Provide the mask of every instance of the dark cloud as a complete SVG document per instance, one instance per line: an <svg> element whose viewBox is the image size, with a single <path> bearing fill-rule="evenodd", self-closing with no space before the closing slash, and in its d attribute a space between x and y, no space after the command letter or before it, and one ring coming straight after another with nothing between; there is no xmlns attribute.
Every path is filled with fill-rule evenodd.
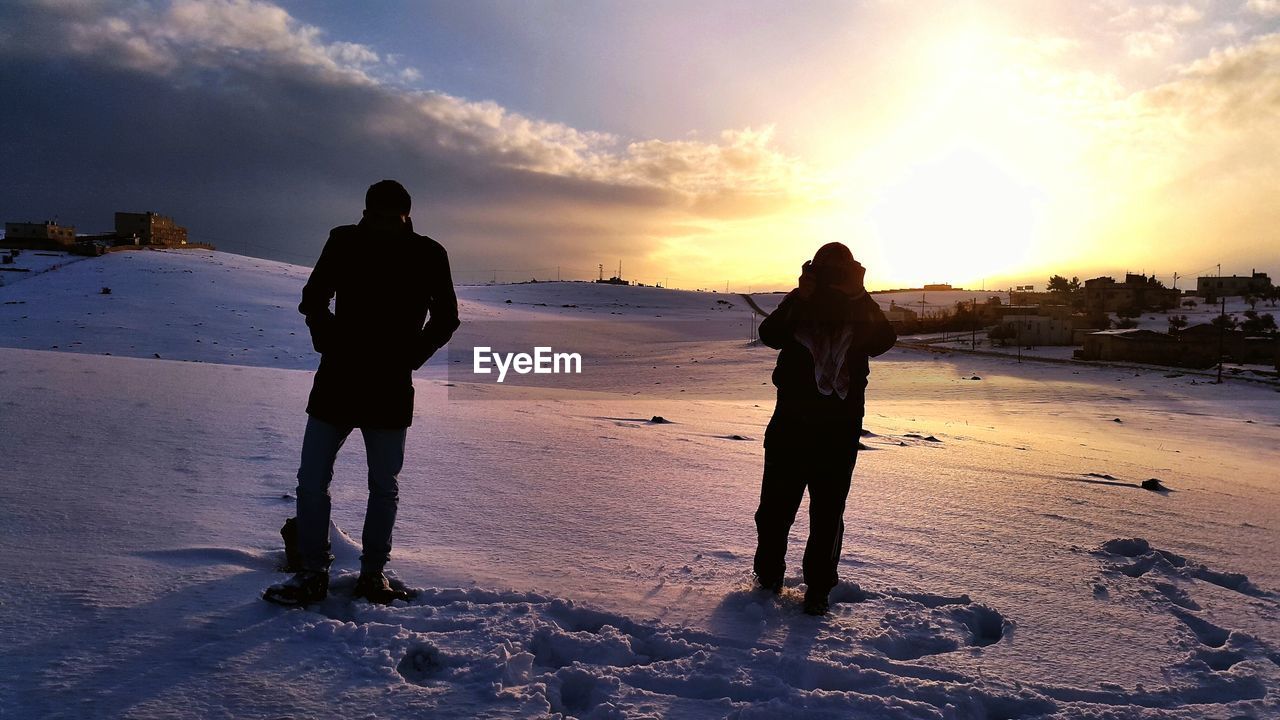
<svg viewBox="0 0 1280 720"><path fill-rule="evenodd" d="M232 250L303 263L314 259L328 227L358 219L365 187L380 178L397 178L411 189L419 230L460 242L453 255L459 266L533 267L554 264L594 266L598 257L643 257L662 236L662 228L705 218L780 212L788 206L788 185L798 172L794 162L769 148L769 133L726 133L720 143L633 143L522 117L495 105L405 89L379 74L391 70L373 50L350 43L324 43L318 30L301 25L273 5L246 0L82 6L32 2L0 11L0 85L4 86L5 122L0 148L6 172L0 182L0 216L10 221L54 217L88 231L109 229L113 211L155 209L189 226L193 236Z"/></svg>

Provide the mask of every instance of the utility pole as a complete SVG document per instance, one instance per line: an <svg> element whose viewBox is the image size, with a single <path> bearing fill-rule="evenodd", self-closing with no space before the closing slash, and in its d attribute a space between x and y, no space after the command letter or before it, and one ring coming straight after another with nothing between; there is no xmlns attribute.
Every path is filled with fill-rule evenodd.
<svg viewBox="0 0 1280 720"><path fill-rule="evenodd" d="M1177 288L1177 282L1179 278L1179 274L1175 271L1173 274L1173 289L1176 290Z"/></svg>
<svg viewBox="0 0 1280 720"><path fill-rule="evenodd" d="M600 264L598 265L599 271L599 281L603 282L603 266L604 265Z"/></svg>
<svg viewBox="0 0 1280 720"><path fill-rule="evenodd" d="M977 300L975 296L971 301L971 350L976 348L976 330L979 322L976 309Z"/></svg>
<svg viewBox="0 0 1280 720"><path fill-rule="evenodd" d="M1225 302L1225 296L1222 297L1222 305L1221 316L1219 322L1220 333L1219 334L1219 351L1217 375L1217 383L1222 384L1223 366L1223 349L1226 325Z"/></svg>

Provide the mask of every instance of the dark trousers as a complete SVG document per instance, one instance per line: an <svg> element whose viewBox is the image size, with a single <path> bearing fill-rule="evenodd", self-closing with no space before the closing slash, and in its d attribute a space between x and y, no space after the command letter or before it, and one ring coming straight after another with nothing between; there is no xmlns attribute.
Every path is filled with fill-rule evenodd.
<svg viewBox="0 0 1280 720"><path fill-rule="evenodd" d="M327 571L334 557L329 550L329 531L331 507L329 488L332 481L336 456L353 428L337 426L310 415L305 432L298 476L297 497L298 544L305 570ZM369 494L362 536L361 571L381 571L389 559L393 529L398 507L398 477L403 465L407 428L395 429L362 429L367 458Z"/></svg>
<svg viewBox="0 0 1280 720"><path fill-rule="evenodd" d="M785 557L789 532L807 487L810 498L809 509L810 531L803 558L803 576L809 592L826 593L838 583L838 566L844 530L843 516L857 452L846 447L824 448L801 447L766 447L760 504L755 516L758 538L753 571L767 583L783 578L786 568Z"/></svg>

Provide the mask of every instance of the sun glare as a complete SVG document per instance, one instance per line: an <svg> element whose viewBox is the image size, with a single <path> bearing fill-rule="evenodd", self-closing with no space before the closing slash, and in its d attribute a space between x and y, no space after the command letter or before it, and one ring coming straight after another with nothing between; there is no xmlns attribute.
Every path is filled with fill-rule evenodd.
<svg viewBox="0 0 1280 720"><path fill-rule="evenodd" d="M911 167L885 185L883 192L869 211L870 224L881 248L886 276L918 282L945 282L970 284L1024 265L1034 258L1034 242L1043 204L1042 194L975 152L959 150Z"/></svg>

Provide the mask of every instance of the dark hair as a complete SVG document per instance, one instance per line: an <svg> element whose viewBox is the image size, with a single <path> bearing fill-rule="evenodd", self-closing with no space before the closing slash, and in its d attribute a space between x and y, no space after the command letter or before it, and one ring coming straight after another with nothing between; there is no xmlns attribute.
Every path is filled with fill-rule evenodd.
<svg viewBox="0 0 1280 720"><path fill-rule="evenodd" d="M365 208L370 211L400 215L409 215L411 208L411 197L404 187L399 183L393 180L383 180L370 186L367 191L365 201Z"/></svg>

